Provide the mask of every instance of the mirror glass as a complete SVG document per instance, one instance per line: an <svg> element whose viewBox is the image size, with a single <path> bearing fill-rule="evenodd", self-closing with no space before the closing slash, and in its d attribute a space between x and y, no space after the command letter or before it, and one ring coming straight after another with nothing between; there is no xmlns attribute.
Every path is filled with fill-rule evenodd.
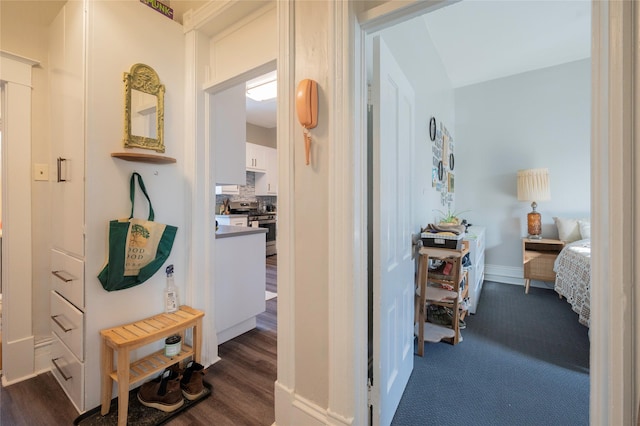
<svg viewBox="0 0 640 426"><path fill-rule="evenodd" d="M159 78L155 71L147 65L141 64L134 64L129 73L124 72L125 95L124 147L129 148L141 148L150 149L160 152L164 152L163 132L164 110L163 112L164 85L160 84Z"/></svg>
<svg viewBox="0 0 640 426"><path fill-rule="evenodd" d="M131 131L132 135L140 136L155 139L157 139L156 123L157 97L147 93L137 90L132 90L131 97Z"/></svg>

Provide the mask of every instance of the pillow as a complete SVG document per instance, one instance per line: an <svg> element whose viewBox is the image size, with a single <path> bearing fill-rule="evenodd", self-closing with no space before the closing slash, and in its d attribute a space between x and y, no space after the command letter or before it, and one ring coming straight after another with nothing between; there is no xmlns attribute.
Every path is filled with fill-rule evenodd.
<svg viewBox="0 0 640 426"><path fill-rule="evenodd" d="M573 242L581 239L580 228L579 229L578 219L569 219L565 218L553 217L554 221L558 229L559 239L567 243Z"/></svg>
<svg viewBox="0 0 640 426"><path fill-rule="evenodd" d="M579 229L580 233L582 239L589 239L590 237L590 221L586 220L578 220Z"/></svg>

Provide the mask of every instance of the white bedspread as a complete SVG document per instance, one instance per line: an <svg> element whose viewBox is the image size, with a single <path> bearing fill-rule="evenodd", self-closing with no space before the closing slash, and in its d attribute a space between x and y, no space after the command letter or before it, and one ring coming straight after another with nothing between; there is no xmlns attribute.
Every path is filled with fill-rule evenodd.
<svg viewBox="0 0 640 426"><path fill-rule="evenodd" d="M566 298L572 308L579 316L578 321L589 328L590 322L590 259L591 255L590 250L590 239L584 239L567 244L557 258L554 264L554 271L556 272L555 291L560 295Z"/></svg>

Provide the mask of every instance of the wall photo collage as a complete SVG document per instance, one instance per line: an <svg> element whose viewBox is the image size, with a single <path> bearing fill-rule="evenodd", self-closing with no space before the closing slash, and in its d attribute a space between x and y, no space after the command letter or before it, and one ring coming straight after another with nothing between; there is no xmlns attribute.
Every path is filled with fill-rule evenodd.
<svg viewBox="0 0 640 426"><path fill-rule="evenodd" d="M454 200L454 184L455 178L454 171L455 165L454 146L454 142L446 126L441 122L438 124L435 117L431 117L429 124L429 136L432 142L433 163L432 174L432 187L436 189L440 194L440 198L442 206L450 205Z"/></svg>

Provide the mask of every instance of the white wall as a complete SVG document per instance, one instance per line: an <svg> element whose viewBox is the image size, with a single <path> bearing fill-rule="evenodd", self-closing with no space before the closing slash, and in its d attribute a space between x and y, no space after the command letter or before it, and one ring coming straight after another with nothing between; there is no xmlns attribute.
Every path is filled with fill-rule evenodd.
<svg viewBox="0 0 640 426"><path fill-rule="evenodd" d="M277 128L266 128L248 123L246 125L246 137L247 141L254 144L266 146L276 148Z"/></svg>
<svg viewBox="0 0 640 426"><path fill-rule="evenodd" d="M31 99L32 128L31 133L31 164L40 163L46 165L49 161L49 119L48 110L49 106L48 59L48 27L50 19L61 6L61 2L1 2L0 49L37 60L40 64L33 68L32 77L33 89ZM43 181L30 181L22 184L30 184L32 193L32 254L33 260L32 283L33 332L36 342L50 337L49 292L50 275L49 258L51 219L50 214L41 214L49 211L51 203L49 182Z"/></svg>
<svg viewBox="0 0 640 426"><path fill-rule="evenodd" d="M85 261L86 335L86 407L91 408L99 404L100 382L99 329L109 327L154 315L163 310L163 291L166 279L163 268L144 284L125 290L106 293L96 276L103 266L107 255L107 225L109 220L128 216L130 210L129 191L129 179L133 171L139 172L143 177L154 208L156 221L177 226L178 230L171 254L167 262L175 264L175 280L182 303L185 293L185 278L187 274L187 211L189 188L185 179L184 158L184 37L181 26L135 0L113 2L99 1L90 3L88 44L89 51L87 84L86 199L86 254ZM123 73L136 63L144 63L154 68L165 87L164 139L166 148L165 155L175 158L178 163L163 165L128 162L109 157L112 152L123 151ZM148 211L140 192L136 201L136 217L146 217ZM147 150L137 150L146 153L154 153Z"/></svg>
<svg viewBox="0 0 640 426"><path fill-rule="evenodd" d="M550 173L551 200L537 203L543 222L543 237L557 238L557 232L552 217L588 217L590 210L590 62L588 59L455 89L456 144L456 196L458 209L471 209L465 216L472 224L486 227L486 264L492 267L522 268L521 237L526 236L526 214L531 210L530 203L516 201L516 174L519 169L547 167ZM505 270L505 274L516 274L515 270Z"/></svg>
<svg viewBox="0 0 640 426"><path fill-rule="evenodd" d="M380 32L390 50L410 81L416 93L416 126L415 133L413 191L413 213L412 218L415 229L434 221L439 214L433 210L447 210L441 203L440 194L431 184L432 160L433 156L432 149L433 143L429 138L429 119L435 116L439 127L441 122L445 124L456 142L455 129L454 93L446 71L428 32L423 18L419 17ZM422 40L419 44L406 41L409 40ZM451 208L455 206L455 198Z"/></svg>

